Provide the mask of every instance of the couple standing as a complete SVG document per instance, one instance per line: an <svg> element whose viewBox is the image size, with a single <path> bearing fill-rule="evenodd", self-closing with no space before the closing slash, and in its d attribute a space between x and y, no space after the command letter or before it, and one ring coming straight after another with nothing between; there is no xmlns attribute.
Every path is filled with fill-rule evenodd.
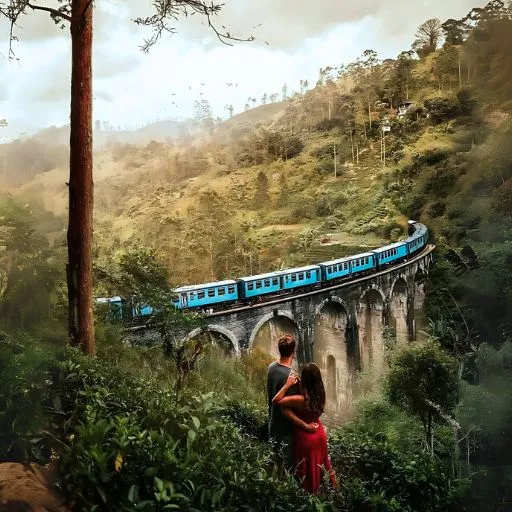
<svg viewBox="0 0 512 512"><path fill-rule="evenodd" d="M316 495L322 482L323 471L327 470L330 476L331 484L336 487L335 473L332 469L327 449L327 437L322 424L319 419L325 408L325 391L320 371L316 364L308 364L303 367L300 378L291 368L295 353L296 341L291 335L285 334L278 339L279 360L268 366L267 379L267 390L269 406L269 439L280 448L284 449L287 469L292 469L301 481L304 489Z"/></svg>

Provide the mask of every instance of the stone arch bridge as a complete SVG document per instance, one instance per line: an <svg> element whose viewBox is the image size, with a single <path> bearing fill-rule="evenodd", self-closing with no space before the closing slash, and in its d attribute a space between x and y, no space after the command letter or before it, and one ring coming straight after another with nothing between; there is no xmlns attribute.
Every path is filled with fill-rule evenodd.
<svg viewBox="0 0 512 512"><path fill-rule="evenodd" d="M330 287L291 296L284 296L252 306L245 306L207 315L208 330L222 338L231 345L233 353L238 356L257 347L277 356L277 337L286 332L294 333L298 342L296 362L297 367L308 362L315 362L320 367L326 387L328 407L340 411L346 410L351 401L356 372L360 370L370 370L373 378L378 378L384 368L384 347L383 331L386 326L393 330L399 343L405 343L416 339L418 327L422 322L422 309L424 297L424 279L433 260L433 246L428 246L423 252L410 260L376 273Z"/></svg>

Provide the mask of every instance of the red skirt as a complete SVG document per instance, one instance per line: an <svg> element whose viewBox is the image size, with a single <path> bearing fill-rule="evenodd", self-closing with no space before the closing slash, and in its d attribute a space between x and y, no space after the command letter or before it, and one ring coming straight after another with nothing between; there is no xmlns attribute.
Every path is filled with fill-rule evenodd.
<svg viewBox="0 0 512 512"><path fill-rule="evenodd" d="M311 433L299 428L295 429L293 442L295 466L295 474L301 480L303 488L312 494L316 494L322 482L323 472L332 470L327 448L327 437L323 426L319 420L315 420L319 425L317 432Z"/></svg>

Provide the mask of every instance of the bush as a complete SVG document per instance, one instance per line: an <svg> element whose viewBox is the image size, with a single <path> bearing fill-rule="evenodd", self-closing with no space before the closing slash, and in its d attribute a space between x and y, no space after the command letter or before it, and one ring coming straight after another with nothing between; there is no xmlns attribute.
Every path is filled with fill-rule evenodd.
<svg viewBox="0 0 512 512"><path fill-rule="evenodd" d="M469 116L472 114L475 107L477 103L473 97L471 91L467 89L461 89L457 94L457 98L459 102L461 114Z"/></svg>
<svg viewBox="0 0 512 512"><path fill-rule="evenodd" d="M227 403L212 393L197 395L189 391L177 402L173 389L152 379L149 371L146 377L135 377L125 368L98 359L86 358L74 350L66 350L54 357L41 357L46 351L4 341L0 348L0 367L2 371L0 394L3 400L0 418L2 458L7 458L12 446L24 443L31 448L31 453L20 451L20 458L48 462L52 447L60 458L60 488L74 503L73 510L121 510L125 511L174 509L186 511L219 510L232 511L245 510L264 511L268 510L301 511L331 510L329 504L305 495L293 478L284 476L279 471L269 447L258 442L254 436L265 430L262 413L257 413L252 403ZM39 443L47 443L37 459L35 449Z"/></svg>
<svg viewBox="0 0 512 512"><path fill-rule="evenodd" d="M403 228L399 223L394 220L391 220L382 225L378 227L377 233L382 237L388 239L392 239L392 234L400 236L403 232Z"/></svg>
<svg viewBox="0 0 512 512"><path fill-rule="evenodd" d="M343 119L337 118L333 118L329 119L323 119L319 122L314 125L314 130L319 131L330 131L338 127L343 127L344 123Z"/></svg>
<svg viewBox="0 0 512 512"><path fill-rule="evenodd" d="M369 433L356 432L348 430L335 432L330 439L330 447L331 459L337 474L342 475L343 485L336 505L344 510L362 512L423 511L421 512L437 511L460 510L458 504L452 499L456 486L447 476L442 464L422 452L404 452L394 447L379 435L375 436Z"/></svg>
<svg viewBox="0 0 512 512"><path fill-rule="evenodd" d="M428 115L432 121L436 124L455 118L458 114L460 110L459 102L449 98L434 98L432 99L425 100L424 105Z"/></svg>
<svg viewBox="0 0 512 512"><path fill-rule="evenodd" d="M431 217L434 218L441 216L444 212L446 208L446 204L442 201L436 201L430 205L428 212Z"/></svg>

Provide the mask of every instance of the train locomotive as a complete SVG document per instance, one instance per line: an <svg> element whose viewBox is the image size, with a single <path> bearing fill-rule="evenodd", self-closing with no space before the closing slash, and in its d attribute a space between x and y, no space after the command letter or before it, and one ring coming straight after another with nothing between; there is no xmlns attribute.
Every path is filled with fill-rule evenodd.
<svg viewBox="0 0 512 512"><path fill-rule="evenodd" d="M400 263L419 253L426 247L428 240L428 230L426 226L415 221L409 221L409 233L405 240L364 253L299 268L288 269L231 280L179 287L174 290L176 297L172 303L178 310L208 313L237 306L252 305L285 294L303 293L328 286L332 286ZM120 296L110 298L98 298L97 302L110 304L111 308L124 318L131 315L132 318L147 318L153 314L153 308L149 306L138 308L130 305Z"/></svg>

